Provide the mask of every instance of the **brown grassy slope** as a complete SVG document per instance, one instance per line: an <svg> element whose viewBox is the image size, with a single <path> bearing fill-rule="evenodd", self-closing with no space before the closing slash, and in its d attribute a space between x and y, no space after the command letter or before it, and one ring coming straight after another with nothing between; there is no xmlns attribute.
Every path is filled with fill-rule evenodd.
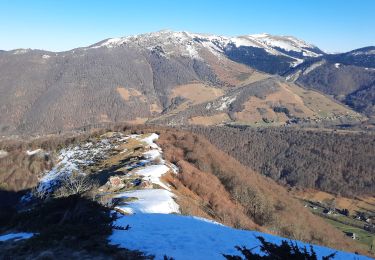
<svg viewBox="0 0 375 260"><path fill-rule="evenodd" d="M227 199L228 192L234 202L255 221L267 228L269 232L279 235L349 251L358 251L362 253L367 253L357 247L356 244L347 238L340 232L328 224L318 217L313 215L296 200L289 195L285 188L277 184L272 180L262 176L242 165L237 161L219 150L203 138L190 133L172 130L173 131L162 131L159 142L163 149L166 159L178 164L181 169L179 180L197 194L201 190L203 185L206 189L199 196L213 197L213 201L222 198ZM241 192L247 188L256 191L258 200L262 200L263 207L267 207L260 214L266 215L265 219L255 214L255 219L251 212L247 212L246 201L241 196ZM193 174L197 169L204 174L215 175L217 178L212 177L208 180L203 177L199 174ZM224 192L216 182L218 179L224 188ZM231 223L233 227L237 223Z"/></svg>

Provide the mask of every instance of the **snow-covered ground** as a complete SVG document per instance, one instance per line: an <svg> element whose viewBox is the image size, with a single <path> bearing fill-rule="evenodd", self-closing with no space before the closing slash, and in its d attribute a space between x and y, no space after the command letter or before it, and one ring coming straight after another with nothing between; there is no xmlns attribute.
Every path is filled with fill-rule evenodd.
<svg viewBox="0 0 375 260"><path fill-rule="evenodd" d="M174 195L169 191L162 189L147 189L143 190L138 190L126 192L120 194L115 196L117 198L137 198L135 201L128 202L124 205L120 205L115 208L120 209L122 212L130 214L139 213L161 213L165 214L174 213L179 213L179 207L174 200Z"/></svg>
<svg viewBox="0 0 375 260"><path fill-rule="evenodd" d="M237 245L252 248L258 246L259 242L255 236L262 236L268 241L280 244L283 238L259 232L234 229L223 225L193 217L171 214L136 214L129 216L122 216L116 221L115 225L122 226L130 226L130 230L114 230L112 235L109 237L110 243L122 246L131 249L137 249L156 256L156 259L163 259L164 254L177 260L182 259L224 259L223 254L239 254L234 247ZM344 252L338 251L334 259L371 259L366 257ZM318 246L313 247L319 257L325 256L337 251L329 248ZM301 246L306 245L309 250L311 246L300 242L296 242ZM254 250L259 253L259 247Z"/></svg>
<svg viewBox="0 0 375 260"><path fill-rule="evenodd" d="M43 151L42 149L38 149L34 150L27 150L26 153L27 155L31 156L39 153Z"/></svg>
<svg viewBox="0 0 375 260"><path fill-rule="evenodd" d="M231 97L225 96L227 97L222 97L221 100L222 101L220 105L216 110L221 111L222 111L227 108L229 107L229 105L235 101L237 97L235 96Z"/></svg>
<svg viewBox="0 0 375 260"><path fill-rule="evenodd" d="M0 241L2 242L10 240L19 241L17 240L28 239L35 235L32 233L18 232L20 233L12 233L1 235L0 236Z"/></svg>
<svg viewBox="0 0 375 260"><path fill-rule="evenodd" d="M0 158L3 158L7 156L8 154L8 152L4 150L0 150Z"/></svg>
<svg viewBox="0 0 375 260"><path fill-rule="evenodd" d="M170 170L170 168L164 164L158 164L154 165L151 165L140 169L135 171L134 175L144 176L142 177L147 180L152 182L153 184L157 184L166 189L169 190L169 186L168 188L164 183L160 181L160 177L166 173Z"/></svg>

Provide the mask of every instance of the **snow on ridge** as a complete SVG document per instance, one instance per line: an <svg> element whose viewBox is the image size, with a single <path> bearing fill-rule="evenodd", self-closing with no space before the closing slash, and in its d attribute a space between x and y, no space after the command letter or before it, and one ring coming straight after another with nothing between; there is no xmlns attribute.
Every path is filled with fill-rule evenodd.
<svg viewBox="0 0 375 260"><path fill-rule="evenodd" d="M119 142L125 139L121 135L114 138L114 143L112 143L106 138L101 139L101 140L94 144L91 142L87 142L83 144L77 145L73 147L68 147L63 149L59 151L58 159L58 163L49 171L44 174L39 181L38 187L37 188L39 192L43 192L47 194L51 193L61 179L74 173L80 174L84 174L81 169L81 166L86 165L93 163L96 159L100 158L104 158L108 152L112 149L116 147L115 142Z"/></svg>
<svg viewBox="0 0 375 260"><path fill-rule="evenodd" d="M155 189L145 188L140 190L126 191L116 195L115 198L132 198L136 196L137 200L131 203L127 203L118 206L118 209L128 213L179 213L179 207L174 200L175 196L167 185L161 181L161 177L168 172L177 173L178 171L177 167L162 158L162 150L155 142L160 136L154 133L145 136L143 135L135 135L125 136L120 133L113 133L109 135L103 134L98 142L87 142L60 150L57 164L41 178L37 187L38 191L48 195L57 187L61 179L74 173L81 174L85 174L82 170L82 166L88 166L98 160L105 159L116 148L126 140L133 139L144 145L145 152L143 154L144 160L142 159L139 164L127 172L126 175L130 177L142 178L145 182L151 185L157 185L162 188ZM33 151L27 151L31 155L42 151L38 149ZM23 200L27 201L30 197L26 196Z"/></svg>
<svg viewBox="0 0 375 260"><path fill-rule="evenodd" d="M124 213L131 214L144 213L142 214L158 213L162 214L179 213L179 207L174 200L175 196L172 192L164 189L144 189L142 190L137 190L124 192L119 194L114 197L117 198L138 198L135 200L133 200L123 205L119 205L114 208Z"/></svg>
<svg viewBox="0 0 375 260"><path fill-rule="evenodd" d="M128 214L147 213L161 213L165 214L174 213L179 213L179 206L174 200L175 196L171 191L170 187L161 181L161 177L165 174L169 172L177 173L178 171L177 167L162 158L162 150L155 142L159 137L157 134L153 133L142 139L138 136L133 137L146 144L151 149L143 153L143 156L153 164L138 168L129 173L129 176L139 177L153 185L155 184L161 187L163 189L156 189L152 188L122 192L114 197L116 198L120 198L125 200L125 202L115 207L120 212ZM136 200L130 202L126 200L136 198Z"/></svg>
<svg viewBox="0 0 375 260"><path fill-rule="evenodd" d="M99 44L93 46L90 48L98 48L102 47L113 48L126 44L143 47L147 49L151 49L161 45L165 51L165 55L181 54L196 59L202 59L199 55L200 49L207 49L220 59L225 49L232 44L238 47L243 46L261 48L273 55L278 55L289 56L284 53L279 51L275 47L283 49L287 51L294 51L302 53L302 56L313 57L321 55L309 50L316 47L292 36L275 36L265 33L248 35L233 37L228 37L219 35L196 33L192 33L184 31L179 31L163 30L161 31L109 39Z"/></svg>
<svg viewBox="0 0 375 260"><path fill-rule="evenodd" d="M351 54L356 56L357 55L375 55L375 50L370 50L366 51L356 51L351 53Z"/></svg>
<svg viewBox="0 0 375 260"><path fill-rule="evenodd" d="M166 189L166 190L170 190L171 189L167 186L162 182L161 183L160 177L167 173L170 169L169 167L164 164L155 164L157 165L152 165L136 170L134 174L137 175L145 177L143 178L145 179Z"/></svg>
<svg viewBox="0 0 375 260"><path fill-rule="evenodd" d="M30 49L15 49L17 50L13 50L13 54L17 55L18 54L24 54L32 50Z"/></svg>
<svg viewBox="0 0 375 260"><path fill-rule="evenodd" d="M247 37L256 41L264 44L270 48L278 47L287 51L289 51L302 52L303 56L312 57L316 57L321 55L307 49L311 49L316 48L314 45L306 43L305 41L296 38L292 36L276 36L265 33L261 33L263 34L254 34L246 36Z"/></svg>

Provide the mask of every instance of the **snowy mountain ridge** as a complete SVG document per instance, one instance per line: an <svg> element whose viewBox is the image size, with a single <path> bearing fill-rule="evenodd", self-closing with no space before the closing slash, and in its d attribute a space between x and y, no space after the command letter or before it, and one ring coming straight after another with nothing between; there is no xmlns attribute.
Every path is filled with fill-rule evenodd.
<svg viewBox="0 0 375 260"><path fill-rule="evenodd" d="M111 38L90 46L89 48L102 48L100 47L112 48L119 47L123 45L137 45L146 48L151 48L159 45L169 50L169 54L173 53L170 49L177 48L192 57L198 57L199 50L203 48L219 54L225 52L226 48L239 47L250 47L263 49L267 52L273 55L292 57L288 52L295 52L300 54L305 57L316 57L321 56L323 52L319 50L316 46L310 44L291 36L278 36L267 34L266 33L231 37L209 34L192 33L183 31L178 32L167 30L118 38Z"/></svg>

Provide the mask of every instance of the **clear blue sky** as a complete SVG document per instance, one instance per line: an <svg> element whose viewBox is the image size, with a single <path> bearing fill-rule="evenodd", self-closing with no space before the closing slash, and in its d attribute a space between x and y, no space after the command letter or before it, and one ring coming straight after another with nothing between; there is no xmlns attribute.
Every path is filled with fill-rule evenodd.
<svg viewBox="0 0 375 260"><path fill-rule="evenodd" d="M106 38L123 36L166 29L218 34L231 36L266 32L279 35L292 35L310 42L327 51L345 51L369 45L375 45L375 0L242 0L223 1L217 0L117 0L0 0L0 49L5 50L20 48L32 48L59 51L92 44Z"/></svg>

